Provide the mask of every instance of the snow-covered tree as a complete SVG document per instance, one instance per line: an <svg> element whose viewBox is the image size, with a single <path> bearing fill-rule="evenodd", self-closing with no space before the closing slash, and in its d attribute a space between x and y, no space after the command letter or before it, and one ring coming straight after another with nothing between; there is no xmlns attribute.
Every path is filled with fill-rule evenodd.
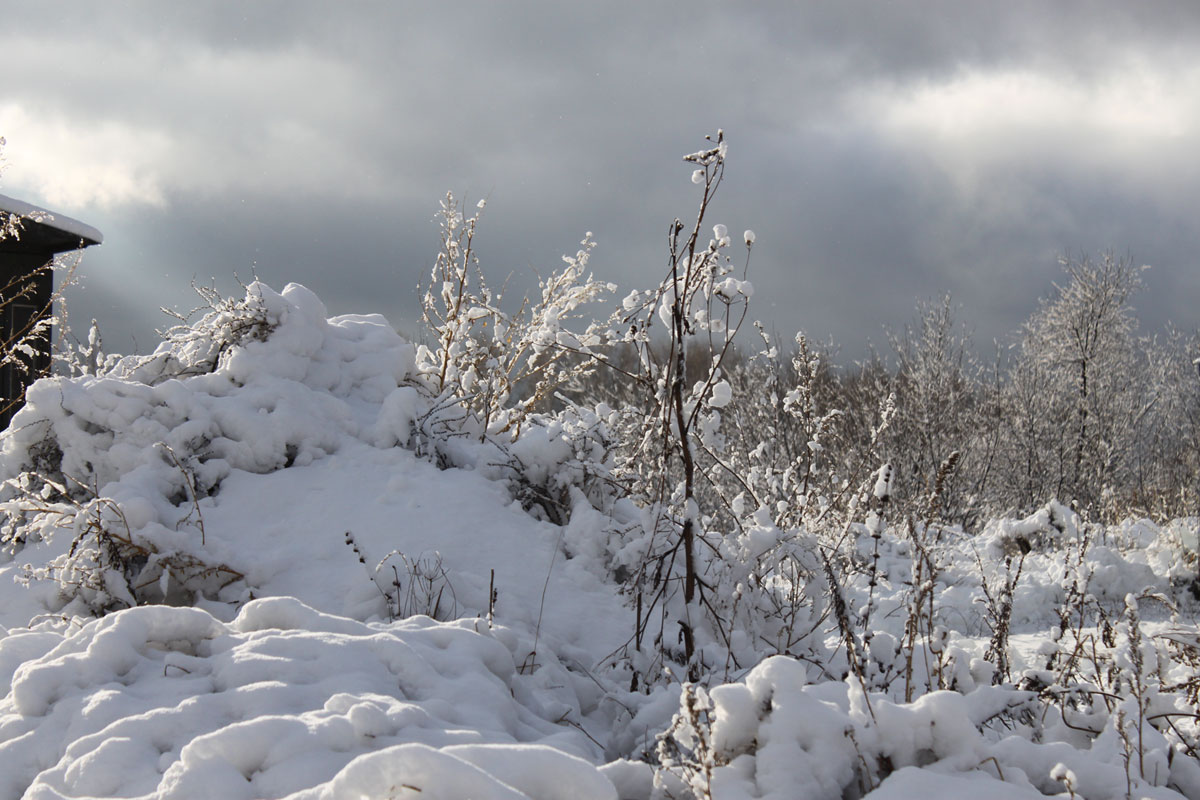
<svg viewBox="0 0 1200 800"><path fill-rule="evenodd" d="M1064 258L1061 262L1069 280L1044 301L1024 327L1017 370L1031 378L1037 374L1051 402L1051 409L1027 409L1033 413L1049 411L1046 420L1065 425L1064 430L1047 432L1045 444L1053 448L1055 480L1051 492L1087 505L1099 500L1106 487L1113 488L1132 441L1132 428L1147 403L1133 374L1139 367L1135 333L1138 324L1129 300L1142 287L1141 270L1131 259L1105 252L1097 262L1090 257ZM1065 408L1069 408L1069 419L1062 419Z"/></svg>
<svg viewBox="0 0 1200 800"><path fill-rule="evenodd" d="M978 369L971 354L969 336L957 323L950 295L945 295L939 301L919 303L916 321L890 337L892 349L897 361L895 385L897 415L889 429L889 457L896 471L901 494L914 498L929 491L941 464L955 451L960 454L957 470L945 477L941 501L943 510L961 519L967 512L972 499L964 495L968 484L961 477L975 468L976 435L986 433L976 418L979 402Z"/></svg>
<svg viewBox="0 0 1200 800"><path fill-rule="evenodd" d="M1200 330L1186 332L1170 325L1162 338L1149 343L1147 354L1155 403L1140 427L1135 476L1139 498L1146 511L1161 516L1200 516Z"/></svg>

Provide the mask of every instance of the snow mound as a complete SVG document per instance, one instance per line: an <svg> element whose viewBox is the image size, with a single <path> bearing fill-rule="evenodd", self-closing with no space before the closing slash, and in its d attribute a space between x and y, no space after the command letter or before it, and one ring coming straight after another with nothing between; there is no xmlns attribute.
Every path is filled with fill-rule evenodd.
<svg viewBox="0 0 1200 800"><path fill-rule="evenodd" d="M552 481L556 461L571 451L561 430L532 427L510 452L441 428L440 413L471 430L460 409L429 395L415 373L415 349L376 314L327 318L323 303L306 288L292 283L279 294L256 282L242 302L216 309L192 329L175 333L149 358L126 358L106 376L39 380L2 441L0 476L9 480L0 503L10 522L1 539L14 560L0 566L0 580L32 580L32 589L14 610L25 614L102 612L149 602L184 604L214 600L235 604L266 595L293 596L320 610L361 619L427 614L443 618L494 614L501 623L538 632L541 641L613 649L628 637L617 587L607 583L594 512L576 514L566 528L534 520L516 499L509 478ZM606 622L582 631L576 620L595 613Z"/></svg>
<svg viewBox="0 0 1200 800"><path fill-rule="evenodd" d="M352 315L327 320L323 303L305 287L290 283L280 295L257 283L249 287L245 304L207 321L191 338L165 342L150 358L126 357L107 376L38 381L29 391L26 405L16 416L3 443L3 477L9 478L22 468L38 466L37 447L50 439L61 452L56 471L69 478L87 478L91 487L104 494L110 484L139 472L146 481L156 479L164 445L182 458L195 456L196 484L201 493L217 487L232 470L264 473L292 465L304 465L337 451L348 438L386 447L408 437L407 425L416 409L415 390L405 383L415 370L415 348L403 340L380 315ZM170 510L156 506L146 511L169 520Z"/></svg>
<svg viewBox="0 0 1200 800"><path fill-rule="evenodd" d="M45 652L16 668L0 711L0 797L121 796L239 798L382 796L401 785L425 797L617 798L612 783L581 757L594 757L593 747L580 731L557 722L530 697L509 651L480 620L439 623L422 616L389 625L364 623L321 613L291 598L270 598L248 602L233 621L225 624L200 609L145 607L116 612L74 631L40 635L37 648ZM29 643L10 636L0 640L0 662L14 645L28 653Z"/></svg>

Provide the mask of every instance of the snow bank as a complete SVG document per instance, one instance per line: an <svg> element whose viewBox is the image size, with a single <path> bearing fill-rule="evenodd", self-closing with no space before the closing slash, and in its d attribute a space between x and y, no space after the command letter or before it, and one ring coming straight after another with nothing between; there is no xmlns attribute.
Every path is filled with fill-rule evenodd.
<svg viewBox="0 0 1200 800"><path fill-rule="evenodd" d="M438 415L461 419L461 410L430 396L414 373L414 349L379 316L327 317L322 303L305 288L290 284L281 294L254 283L243 301L218 305L195 327L176 330L150 358L125 358L107 375L39 381L2 440L3 511L0 596L8 631L0 640L0 676L11 681L0 726L0 795L47 793L279 796L313 786L334 794L375 774L380 760L350 761L393 746L437 748L443 765L432 782L450 797L469 763L496 797L517 791L552 797L534 776L578 774L581 755L596 760L602 751L583 731L604 735L603 690L587 671L628 637L629 622L617 587L604 581L603 526L583 498L572 531L536 519L523 508L510 477L551 481L554 464L573 453L561 430L536 428L499 467L496 447L462 440ZM459 743L531 747L514 761L509 750L445 750ZM198 608L143 607L89 621L90 615L136 604L164 601ZM612 788L588 765L599 798Z"/></svg>

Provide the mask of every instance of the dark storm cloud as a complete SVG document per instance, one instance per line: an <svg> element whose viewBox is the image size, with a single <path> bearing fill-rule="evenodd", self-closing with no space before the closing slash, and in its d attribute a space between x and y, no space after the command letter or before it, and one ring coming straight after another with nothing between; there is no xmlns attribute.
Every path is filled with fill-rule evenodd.
<svg viewBox="0 0 1200 800"><path fill-rule="evenodd" d="M611 4L188 3L22 4L7 9L0 44L11 77L0 99L0 134L9 137L4 191L58 206L104 230L107 242L84 260L88 288L75 300L76 317L97 315L120 349L134 330L144 350L158 305L188 305L187 281L256 274L276 286L293 279L312 286L335 312L383 311L400 327L416 330L416 283L425 277L438 239L433 214L445 190L489 201L480 242L485 268L496 284L514 272L514 288L555 267L589 229L600 243L591 264L626 289L655 281L663 264L663 233L672 217L690 214L695 197L680 157L720 125L732 141L729 168L713 221L758 231L751 276L759 290L754 311L785 335L797 328L841 342L848 356L910 318L915 301L951 290L983 340L1012 331L1057 277L1056 253L1114 247L1155 265L1139 303L1145 322L1195 324L1187 298L1200 294L1194 255L1200 242L1189 215L1200 194L1192 154L1200 143L1199 13L1186 3L863 3Z"/></svg>

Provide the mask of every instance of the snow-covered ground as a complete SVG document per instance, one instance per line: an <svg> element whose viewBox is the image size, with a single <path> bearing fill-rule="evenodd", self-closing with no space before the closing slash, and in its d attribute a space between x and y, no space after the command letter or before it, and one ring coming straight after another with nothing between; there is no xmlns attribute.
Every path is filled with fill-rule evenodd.
<svg viewBox="0 0 1200 800"><path fill-rule="evenodd" d="M710 792L714 798L869 798L1200 797L1200 762L1183 742L1194 741L1197 708L1187 702L1187 659L1158 662L1153 709L1178 726L1175 739L1146 724L1133 754L1120 716L1081 703L1075 719L1100 726L1090 734L1072 729L1067 717L1026 724L1023 716L1044 712L1034 680L1052 654L1085 641L1129 660L1131 650L1098 630L1058 630L1057 610L1085 571L1089 601L1120 625L1132 595L1159 647L1197 641L1196 607L1179 587L1194 567L1195 520L1161 528L1135 521L1105 531L1083 560L1070 561L1079 521L1054 504L1028 520L995 521L979 535L941 533L936 620L946 633L936 659L955 686L903 701L890 660L901 637L912 555L901 535L882 540L877 587L860 571L842 588L852 606L874 597L879 631L869 643L873 667L863 678L831 679L819 665L777 655L703 688L668 681L636 693L612 656L630 645L634 615L616 577L604 516L577 496L569 523L555 526L523 506L505 455L470 433L469 420L417 389L415 351L380 316L327 317L320 300L296 284L279 293L255 284L259 328L227 308L146 360L127 359L103 376L41 381L3 439L0 467L5 514L0 577L0 797L327 798L651 798ZM995 687L985 653L991 632L985 592L1001 595L1006 555L1033 541L1012 597L1012 681ZM527 475L553 469L563 446L552 427L528 432L521 452ZM637 760L663 738L656 767ZM430 437L458 419L464 435ZM826 621L831 647L838 646L836 622Z"/></svg>

